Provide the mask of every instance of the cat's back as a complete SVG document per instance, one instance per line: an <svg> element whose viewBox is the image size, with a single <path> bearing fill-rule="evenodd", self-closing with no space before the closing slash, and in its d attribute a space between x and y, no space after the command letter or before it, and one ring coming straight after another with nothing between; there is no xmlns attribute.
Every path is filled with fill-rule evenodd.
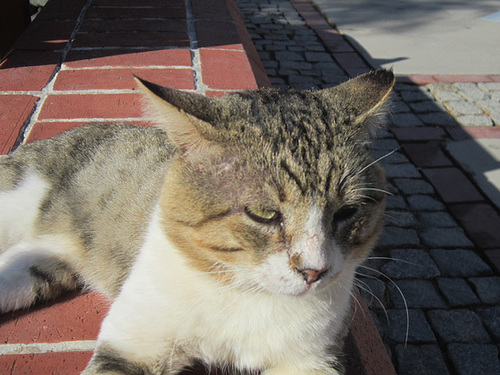
<svg viewBox="0 0 500 375"><path fill-rule="evenodd" d="M124 269L128 269L138 248L152 211L159 195L168 163L174 152L165 133L157 128L132 126L124 124L111 125L101 124L91 124L67 132L50 140L42 140L20 147L11 154L0 158L0 223L3 229L2 247L11 246L14 242L25 241L49 234L72 240L67 243L78 244L67 252L89 254L80 273L107 275L113 282L108 285L96 285L98 289L111 291L122 281ZM107 272L98 272L102 267L107 268ZM98 279L92 284L101 284Z"/></svg>

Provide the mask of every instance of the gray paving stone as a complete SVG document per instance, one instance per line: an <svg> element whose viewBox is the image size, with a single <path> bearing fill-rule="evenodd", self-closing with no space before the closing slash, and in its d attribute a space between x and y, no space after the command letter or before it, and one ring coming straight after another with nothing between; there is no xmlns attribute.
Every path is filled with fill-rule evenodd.
<svg viewBox="0 0 500 375"><path fill-rule="evenodd" d="M426 228L436 228L451 227L453 228L458 226L457 222L453 218L451 215L446 212L422 212L418 214L417 220L420 226Z"/></svg>
<svg viewBox="0 0 500 375"><path fill-rule="evenodd" d="M452 91L442 90L443 91L438 91L434 94L436 99L441 102L457 101L461 101L464 99L461 95L457 93Z"/></svg>
<svg viewBox="0 0 500 375"><path fill-rule="evenodd" d="M439 346L430 344L424 345L406 345L400 344L396 346L395 353L397 360L397 371L398 375L450 375Z"/></svg>
<svg viewBox="0 0 500 375"><path fill-rule="evenodd" d="M456 370L456 375L489 375L500 374L500 362L498 358L498 348L494 345L466 344L450 344L448 347L448 352L451 359Z"/></svg>
<svg viewBox="0 0 500 375"><path fill-rule="evenodd" d="M488 265L472 250L457 249L453 250L434 249L430 250L430 254L440 270L443 276L458 277L465 277L484 276L491 275L492 271Z"/></svg>
<svg viewBox="0 0 500 375"><path fill-rule="evenodd" d="M428 101L434 98L428 89L420 87L416 86L418 87L414 90L404 90L399 92L399 94L404 101L409 102L415 102Z"/></svg>
<svg viewBox="0 0 500 375"><path fill-rule="evenodd" d="M396 195L394 196L388 196L386 197L387 209L390 210L396 210L398 209L403 210L408 209L406 202L402 196Z"/></svg>
<svg viewBox="0 0 500 375"><path fill-rule="evenodd" d="M475 312L463 309L463 310L455 309L457 310L433 310L428 312L427 315L431 325L441 340L447 343L487 343L491 341L490 336L484 328L481 320Z"/></svg>
<svg viewBox="0 0 500 375"><path fill-rule="evenodd" d="M462 229L458 227L454 228L424 228L420 233L423 243L430 248L437 248L446 247L450 248L465 247L474 247L474 243L467 237Z"/></svg>
<svg viewBox="0 0 500 375"><path fill-rule="evenodd" d="M392 113L396 114L399 113L406 113L411 111L410 107L404 102L401 100L394 100L391 104L390 108Z"/></svg>
<svg viewBox="0 0 500 375"><path fill-rule="evenodd" d="M464 100L462 101L455 101L446 103L446 107L456 116L467 115L478 115L483 114L483 110L474 104L470 102Z"/></svg>
<svg viewBox="0 0 500 375"><path fill-rule="evenodd" d="M305 61L304 56L302 56L302 54L294 52L284 51L277 51L279 52L275 52L275 58L280 61L282 60L293 61Z"/></svg>
<svg viewBox="0 0 500 375"><path fill-rule="evenodd" d="M422 120L414 114L412 113L396 113L391 116L391 121L394 126L399 127L403 127L401 128L408 127L423 126L424 124Z"/></svg>
<svg viewBox="0 0 500 375"><path fill-rule="evenodd" d="M382 266L381 271L390 278L397 279L405 279L409 278L414 279L431 279L440 275L440 271L430 256L424 250L412 249L399 249L390 251L391 256L394 260L388 262Z"/></svg>
<svg viewBox="0 0 500 375"><path fill-rule="evenodd" d="M445 107L441 104L432 100L428 100L426 101L416 102L412 103L408 103L411 109L419 113L440 112L446 111ZM452 103L454 102L449 102Z"/></svg>
<svg viewBox="0 0 500 375"><path fill-rule="evenodd" d="M500 277L496 276L491 277L471 278L469 280L473 285L481 301L487 304L500 304Z"/></svg>
<svg viewBox="0 0 500 375"><path fill-rule="evenodd" d="M433 282L428 280L400 280L395 281L395 285L388 284L388 287L391 291L391 298L395 308L401 309L405 309L405 300L408 308L421 309L425 309L446 308L446 304Z"/></svg>
<svg viewBox="0 0 500 375"><path fill-rule="evenodd" d="M371 148L375 150L384 150L390 152L394 150L396 150L400 148L399 143L394 139L377 139L372 143L372 147Z"/></svg>
<svg viewBox="0 0 500 375"><path fill-rule="evenodd" d="M420 343L431 343L436 342L436 338L422 310L409 309L409 310L400 309L396 310L387 310L388 322L381 322L382 325L386 325L385 331L387 339L391 340L398 343L407 343L411 344Z"/></svg>
<svg viewBox="0 0 500 375"><path fill-rule="evenodd" d="M461 307L480 304L480 300L469 285L464 279L458 278L440 278L436 281L438 282L438 286L448 302L451 306L456 307Z"/></svg>
<svg viewBox="0 0 500 375"><path fill-rule="evenodd" d="M447 113L443 111L444 112L434 112L428 113L418 114L418 117L427 125L435 125L449 127L453 127L458 125L454 118Z"/></svg>
<svg viewBox="0 0 500 375"><path fill-rule="evenodd" d="M477 309L477 313L481 318L484 324L491 335L497 343L500 343L500 306L496 306L484 309Z"/></svg>
<svg viewBox="0 0 500 375"><path fill-rule="evenodd" d="M429 211L444 211L445 207L443 203L435 198L431 196L422 194L415 194L407 198L410 208L412 212Z"/></svg>
<svg viewBox="0 0 500 375"><path fill-rule="evenodd" d="M394 180L395 185L400 189L402 193L406 195L423 194L433 194L435 191L432 185L422 179L405 179L399 178Z"/></svg>
<svg viewBox="0 0 500 375"><path fill-rule="evenodd" d="M458 123L463 126L492 126L493 124L493 120L486 116L482 115L461 115L463 116L458 116L455 118Z"/></svg>
<svg viewBox="0 0 500 375"><path fill-rule="evenodd" d="M313 62L329 62L333 61L333 59L329 53L323 52L305 52L305 55L306 61Z"/></svg>
<svg viewBox="0 0 500 375"><path fill-rule="evenodd" d="M385 224L388 226L393 226L405 228L415 228L417 225L417 221L415 217L412 212L406 211L399 211L387 209L385 215Z"/></svg>
<svg viewBox="0 0 500 375"><path fill-rule="evenodd" d="M477 101L482 100L488 97L488 95L475 84L471 84L467 87L463 86L459 86L458 88L461 95L467 99L471 101Z"/></svg>
<svg viewBox="0 0 500 375"><path fill-rule="evenodd" d="M385 309L385 296L386 286L384 282L378 279L374 278L362 277L358 277L356 282L359 288L361 296L363 297L369 308L378 310L379 309Z"/></svg>
<svg viewBox="0 0 500 375"><path fill-rule="evenodd" d="M486 91L500 91L500 83L478 83L478 87Z"/></svg>
<svg viewBox="0 0 500 375"><path fill-rule="evenodd" d="M287 69L305 70L309 70L312 68L312 64L307 62L296 61L286 60L279 60L280 68Z"/></svg>
<svg viewBox="0 0 500 375"><path fill-rule="evenodd" d="M416 247L420 246L420 240L415 229L403 228L388 226L386 226L383 231L378 242L378 246L387 248L402 247Z"/></svg>
<svg viewBox="0 0 500 375"><path fill-rule="evenodd" d="M390 164L385 166L386 174L388 178L417 178L421 177L421 175L417 168L413 164L408 163L404 164Z"/></svg>

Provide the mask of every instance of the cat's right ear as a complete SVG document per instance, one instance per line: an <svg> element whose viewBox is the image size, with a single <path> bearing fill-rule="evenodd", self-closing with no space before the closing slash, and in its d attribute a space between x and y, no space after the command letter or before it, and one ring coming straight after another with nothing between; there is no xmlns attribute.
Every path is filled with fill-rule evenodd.
<svg viewBox="0 0 500 375"><path fill-rule="evenodd" d="M197 94L192 94L154 84L145 80L135 77L138 84L146 99L146 114L161 128L167 133L171 141L181 153L192 158L205 158L207 154L221 151L217 141L217 131L210 123L211 119L217 116L218 109L217 100Z"/></svg>

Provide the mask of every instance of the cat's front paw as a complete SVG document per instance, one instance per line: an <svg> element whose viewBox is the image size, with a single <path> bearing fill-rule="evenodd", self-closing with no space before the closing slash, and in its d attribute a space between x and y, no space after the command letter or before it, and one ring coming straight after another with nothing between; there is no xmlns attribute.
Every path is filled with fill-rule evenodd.
<svg viewBox="0 0 500 375"><path fill-rule="evenodd" d="M277 367L265 370L262 375L344 375L345 373L343 369L338 370L333 368L313 369L307 369L296 367L295 368L286 366L288 367Z"/></svg>

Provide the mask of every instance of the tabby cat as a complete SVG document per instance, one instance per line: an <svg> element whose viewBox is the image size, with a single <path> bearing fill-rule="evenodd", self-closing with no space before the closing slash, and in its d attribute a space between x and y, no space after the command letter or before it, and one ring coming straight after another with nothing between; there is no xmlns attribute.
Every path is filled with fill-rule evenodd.
<svg viewBox="0 0 500 375"><path fill-rule="evenodd" d="M381 229L384 204L384 173L368 154L369 132L380 123L395 78L391 72L380 70L365 74L333 88L317 91L304 91L271 89L236 92L218 99L187 93L138 80L147 100L150 115L160 127L94 124L77 128L57 137L25 145L0 160L0 312L29 307L39 300L53 298L66 291L82 287L103 293L113 302L101 328L95 353L84 374L176 374L196 360L248 373L261 371L266 375L331 375L343 373L340 357L344 333L349 322L350 301L356 267L367 257Z"/></svg>

